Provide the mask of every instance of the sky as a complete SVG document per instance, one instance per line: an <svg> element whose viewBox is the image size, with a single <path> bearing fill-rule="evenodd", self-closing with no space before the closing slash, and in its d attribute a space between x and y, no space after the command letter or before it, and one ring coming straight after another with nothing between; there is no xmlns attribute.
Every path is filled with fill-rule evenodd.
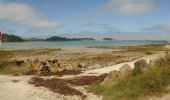
<svg viewBox="0 0 170 100"><path fill-rule="evenodd" d="M0 0L0 31L5 32L12 34L18 35L24 38L29 38L33 37L42 38L53 36L79 37L83 37L102 38L108 37L116 39L131 40L170 40L170 11L169 13L170 5L170 0Z"/></svg>

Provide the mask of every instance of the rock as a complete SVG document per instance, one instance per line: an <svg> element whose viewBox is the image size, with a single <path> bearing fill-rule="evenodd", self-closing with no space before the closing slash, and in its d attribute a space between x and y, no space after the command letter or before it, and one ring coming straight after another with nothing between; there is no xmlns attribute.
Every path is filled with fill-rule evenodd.
<svg viewBox="0 0 170 100"><path fill-rule="evenodd" d="M46 65L42 67L41 71L44 72L50 72L50 67Z"/></svg>
<svg viewBox="0 0 170 100"><path fill-rule="evenodd" d="M56 67L51 67L50 70L52 73L57 73L58 72L58 68Z"/></svg>
<svg viewBox="0 0 170 100"><path fill-rule="evenodd" d="M66 71L65 70L65 68L64 67L60 67L59 69L58 67L58 72Z"/></svg>
<svg viewBox="0 0 170 100"><path fill-rule="evenodd" d="M134 64L133 75L136 75L143 72L143 71L147 69L148 66L146 61L144 60L138 60L140 61L136 61Z"/></svg>
<svg viewBox="0 0 170 100"><path fill-rule="evenodd" d="M40 62L44 65L46 65L46 62Z"/></svg>
<svg viewBox="0 0 170 100"><path fill-rule="evenodd" d="M34 59L33 63L36 64L39 62L38 58Z"/></svg>
<svg viewBox="0 0 170 100"><path fill-rule="evenodd" d="M25 62L23 66L29 68L31 68L31 64L32 66L31 62L27 62L29 61Z"/></svg>
<svg viewBox="0 0 170 100"><path fill-rule="evenodd" d="M39 62L32 68L39 71L43 68L43 64L40 62Z"/></svg>
<svg viewBox="0 0 170 100"><path fill-rule="evenodd" d="M109 81L118 79L120 76L120 72L115 70L113 71L112 71L105 77L103 82L100 84L107 83Z"/></svg>
<svg viewBox="0 0 170 100"><path fill-rule="evenodd" d="M52 66L57 68L61 67L60 63L54 63Z"/></svg>
<svg viewBox="0 0 170 100"><path fill-rule="evenodd" d="M131 67L127 64L126 64L122 66L119 70L121 74L121 76L124 76L132 72L132 71Z"/></svg>
<svg viewBox="0 0 170 100"><path fill-rule="evenodd" d="M64 68L68 71L73 71L75 69L70 65L69 65Z"/></svg>
<svg viewBox="0 0 170 100"><path fill-rule="evenodd" d="M18 66L22 66L20 65L24 64L24 61L22 60L20 61L15 61L15 64Z"/></svg>
<svg viewBox="0 0 170 100"><path fill-rule="evenodd" d="M58 62L58 60L54 59L56 60L52 60L52 62L53 64Z"/></svg>
<svg viewBox="0 0 170 100"><path fill-rule="evenodd" d="M37 75L38 71L34 69L29 70L26 74L27 75Z"/></svg>
<svg viewBox="0 0 170 100"><path fill-rule="evenodd" d="M87 65L84 63L79 63L78 66L78 68L85 68Z"/></svg>
<svg viewBox="0 0 170 100"><path fill-rule="evenodd" d="M143 71L144 70L148 67L147 62L144 60L139 60L138 62L137 60L134 64L134 69L139 69Z"/></svg>

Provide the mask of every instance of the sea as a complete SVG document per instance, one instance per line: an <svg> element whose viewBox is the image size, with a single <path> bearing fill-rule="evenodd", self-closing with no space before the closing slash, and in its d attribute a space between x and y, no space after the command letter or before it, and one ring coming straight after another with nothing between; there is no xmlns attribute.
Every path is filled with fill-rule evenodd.
<svg viewBox="0 0 170 100"><path fill-rule="evenodd" d="M140 45L157 44L165 44L169 42L167 41L158 41L142 40L90 40L88 41L61 41L49 42L45 41L29 42L2 42L0 48L3 49L1 48L14 49L22 49L39 48L70 48L79 47L96 46L131 46Z"/></svg>

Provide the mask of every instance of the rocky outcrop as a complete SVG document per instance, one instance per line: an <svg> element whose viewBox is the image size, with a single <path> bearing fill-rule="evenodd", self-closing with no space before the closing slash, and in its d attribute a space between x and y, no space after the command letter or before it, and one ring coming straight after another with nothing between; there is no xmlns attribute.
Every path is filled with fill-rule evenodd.
<svg viewBox="0 0 170 100"><path fill-rule="evenodd" d="M142 60L136 61L134 64L133 75L137 75L141 73L148 68L148 66L147 62L143 59Z"/></svg>
<svg viewBox="0 0 170 100"><path fill-rule="evenodd" d="M121 76L125 76L131 73L132 71L131 67L127 64L126 64L122 66L119 70L121 74Z"/></svg>
<svg viewBox="0 0 170 100"><path fill-rule="evenodd" d="M79 63L78 66L78 68L84 68L88 66L84 63Z"/></svg>
<svg viewBox="0 0 170 100"><path fill-rule="evenodd" d="M28 75L29 74L36 74L47 73L51 72L49 73L55 73L65 71L77 71L78 69L78 64L75 64L71 65L73 64L68 64L60 62L56 59L52 60L39 61L38 59L30 60L29 59L25 61L15 61L15 63L16 65L25 67L29 69ZM81 67L85 67L85 65L81 64ZM80 68L80 65L79 66Z"/></svg>
<svg viewBox="0 0 170 100"><path fill-rule="evenodd" d="M120 73L119 71L113 70L115 71L111 71L104 79L104 81L100 84L102 85L112 80L114 81L115 80L119 78L121 74Z"/></svg>
<svg viewBox="0 0 170 100"><path fill-rule="evenodd" d="M131 67L127 64L123 65L122 67L120 67L119 71L113 70L115 71L112 71L105 77L103 82L100 84L102 85L109 82L110 81L114 81L120 78L125 77L132 72L132 71Z"/></svg>

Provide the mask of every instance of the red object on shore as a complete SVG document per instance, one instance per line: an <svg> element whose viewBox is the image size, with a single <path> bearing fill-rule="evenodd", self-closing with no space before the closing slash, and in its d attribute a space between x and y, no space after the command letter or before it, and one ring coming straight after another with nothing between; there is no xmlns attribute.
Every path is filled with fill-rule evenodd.
<svg viewBox="0 0 170 100"><path fill-rule="evenodd" d="M0 41L2 38L3 33L1 31L0 33Z"/></svg>

